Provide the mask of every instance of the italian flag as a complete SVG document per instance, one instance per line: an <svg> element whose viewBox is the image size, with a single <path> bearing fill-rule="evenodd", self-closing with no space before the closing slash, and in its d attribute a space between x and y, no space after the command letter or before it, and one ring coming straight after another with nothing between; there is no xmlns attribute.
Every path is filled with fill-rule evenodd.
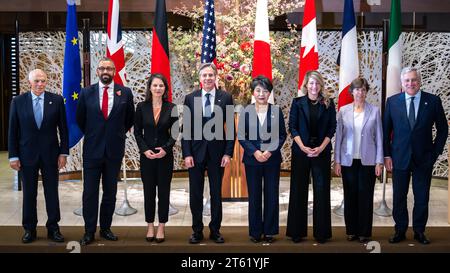
<svg viewBox="0 0 450 273"><path fill-rule="evenodd" d="M401 91L401 84L400 75L402 67L402 43L400 38L401 34L401 7L400 0L391 0L391 7L390 22L388 40L388 60L386 80L386 98L398 93Z"/></svg>

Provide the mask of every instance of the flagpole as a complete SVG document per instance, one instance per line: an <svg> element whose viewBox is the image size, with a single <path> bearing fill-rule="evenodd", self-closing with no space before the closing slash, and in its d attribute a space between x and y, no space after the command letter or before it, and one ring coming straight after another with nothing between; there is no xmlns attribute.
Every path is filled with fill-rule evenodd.
<svg viewBox="0 0 450 273"><path fill-rule="evenodd" d="M383 67L382 73L382 77L383 85L382 83L381 106L381 112L382 116L384 115L386 95L387 95L386 84L386 77L387 71L386 67L387 45L388 41L387 41L389 25L389 20L383 20L383 48L382 69ZM387 171L384 165L383 167L383 171L380 179L383 185L382 188L382 198L379 205L377 209L373 210L375 215L387 217L392 215L392 210L388 206L385 199L386 186L387 182Z"/></svg>
<svg viewBox="0 0 450 273"><path fill-rule="evenodd" d="M78 216L83 216L83 209L82 204L81 206L74 210L73 213ZM84 174L83 161L81 164L81 178L80 180L82 185L84 186ZM82 160L83 158L83 151L84 139L83 137L80 141L80 154Z"/></svg>
<svg viewBox="0 0 450 273"><path fill-rule="evenodd" d="M117 215L126 216L128 216L137 213L137 210L131 206L128 200L127 195L127 189L128 185L127 184L126 164L125 155L122 160L123 170L123 178L122 178L124 185L124 200L120 208L117 208L115 212Z"/></svg>

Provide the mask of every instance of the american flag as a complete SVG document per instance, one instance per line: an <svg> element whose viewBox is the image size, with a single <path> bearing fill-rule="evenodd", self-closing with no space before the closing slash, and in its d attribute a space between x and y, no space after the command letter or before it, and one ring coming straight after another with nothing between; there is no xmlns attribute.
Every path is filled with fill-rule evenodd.
<svg viewBox="0 0 450 273"><path fill-rule="evenodd" d="M201 63L212 63L210 62L216 63L216 34L215 21L214 4L214 0L205 0L205 9L204 20L203 33L202 46Z"/></svg>

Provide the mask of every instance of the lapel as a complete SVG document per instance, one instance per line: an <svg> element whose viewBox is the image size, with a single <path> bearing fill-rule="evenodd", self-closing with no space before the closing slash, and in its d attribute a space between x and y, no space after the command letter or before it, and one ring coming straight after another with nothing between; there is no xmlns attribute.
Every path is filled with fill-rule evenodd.
<svg viewBox="0 0 450 273"><path fill-rule="evenodd" d="M100 97L99 83L96 83L94 86L94 90L93 94L92 94L94 98L92 100L94 104L97 109L98 114L102 116L103 118L103 115L100 104L99 95Z"/></svg>
<svg viewBox="0 0 450 273"><path fill-rule="evenodd" d="M326 106L323 103L319 102L319 108L317 120L319 121L321 117L321 115L322 115L324 111Z"/></svg>
<svg viewBox="0 0 450 273"><path fill-rule="evenodd" d="M113 95L114 99L113 100L113 106L109 115L108 114L108 119L112 118L113 116L118 110L117 110L122 97L125 95L123 93L122 95L122 90L120 89L118 85L114 84L113 93L114 91Z"/></svg>
<svg viewBox="0 0 450 273"><path fill-rule="evenodd" d="M216 92L214 102L214 106L216 106L221 107L222 103L222 92L218 89L216 89ZM214 109L212 109L212 114L214 117Z"/></svg>
<svg viewBox="0 0 450 273"><path fill-rule="evenodd" d="M45 91L44 92L45 96L44 94L43 111L43 117L41 125L41 129L42 128L47 118L48 114L50 111L50 107L53 106L53 102L49 94L49 92Z"/></svg>
<svg viewBox="0 0 450 273"><path fill-rule="evenodd" d="M366 124L370 116L372 109L371 105L366 102L365 101L364 110L364 117L363 122L362 129L364 129L364 127Z"/></svg>
<svg viewBox="0 0 450 273"><path fill-rule="evenodd" d="M339 112L340 111L342 111L341 116L342 114L342 120L345 121L352 121L351 124L352 125L348 128L352 131L348 132L352 134L350 135L353 135L354 127L354 115L353 117L354 109L354 105L352 102L351 107L340 108Z"/></svg>
<svg viewBox="0 0 450 273"><path fill-rule="evenodd" d="M36 123L35 118L33 106L33 102L32 100L33 98L30 90L27 94L28 98L26 98L26 105L25 109L29 111L30 111L30 115L34 118L31 120L30 121L33 127L37 130L39 130Z"/></svg>
<svg viewBox="0 0 450 273"><path fill-rule="evenodd" d="M414 127L417 127L418 122L420 121L422 116L423 116L424 111L427 111L428 105L429 103L427 99L426 93L423 91L421 91L421 96L419 104L418 115L417 113L416 121Z"/></svg>
<svg viewBox="0 0 450 273"><path fill-rule="evenodd" d="M400 117L402 120L401 122L407 123L409 125L408 114L407 115L406 102L405 93L403 92L398 96L397 105L398 110L399 108L400 113ZM411 126L407 126L409 127Z"/></svg>
<svg viewBox="0 0 450 273"><path fill-rule="evenodd" d="M310 122L309 108L307 96L305 96L300 99L300 103L302 107L301 108L303 111L309 126Z"/></svg>

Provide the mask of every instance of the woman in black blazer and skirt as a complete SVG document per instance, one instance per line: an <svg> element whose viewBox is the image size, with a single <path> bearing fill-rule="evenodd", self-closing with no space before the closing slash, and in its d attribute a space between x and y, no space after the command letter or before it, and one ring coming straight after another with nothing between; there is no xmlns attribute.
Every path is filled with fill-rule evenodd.
<svg viewBox="0 0 450 273"><path fill-rule="evenodd" d="M164 242L165 238L164 227L168 219L170 188L173 170L173 147L175 143L179 132L177 124L178 116L176 109L176 105L167 101L168 83L165 77L160 74L152 74L147 84L145 101L138 104L135 117L134 133L140 152L140 162L141 178L143 182L144 194L145 219L148 224L148 228L146 240L150 242L155 240L158 243ZM156 190L158 193L158 213L159 223L156 235L154 229L155 205Z"/></svg>

